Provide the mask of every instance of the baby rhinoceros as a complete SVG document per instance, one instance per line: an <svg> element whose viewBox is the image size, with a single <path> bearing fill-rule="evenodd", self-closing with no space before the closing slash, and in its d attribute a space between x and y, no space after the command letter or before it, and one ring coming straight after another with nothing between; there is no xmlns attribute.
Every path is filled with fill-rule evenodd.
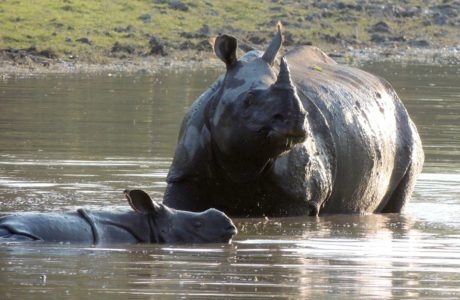
<svg viewBox="0 0 460 300"><path fill-rule="evenodd" d="M219 242L228 243L237 231L231 220L222 212L212 208L199 213L172 209L162 204L158 204L152 201L148 194L141 190L125 190L125 196L134 211L90 211L80 208L76 212L60 213L51 212L47 213L21 213L0 217L0 241L39 241L59 243L99 244L120 243L206 243Z"/></svg>

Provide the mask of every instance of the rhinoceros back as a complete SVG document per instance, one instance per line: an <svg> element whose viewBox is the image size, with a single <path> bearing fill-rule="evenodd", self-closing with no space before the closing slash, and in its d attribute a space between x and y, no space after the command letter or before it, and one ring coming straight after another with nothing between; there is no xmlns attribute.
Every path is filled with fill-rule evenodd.
<svg viewBox="0 0 460 300"><path fill-rule="evenodd" d="M81 215L77 212L71 213L24 213L5 216L0 219L0 227L9 232L11 236L9 238L15 239L21 237L27 237L33 240L40 240L59 243L60 242L93 243L93 236L92 229L90 224L82 220Z"/></svg>
<svg viewBox="0 0 460 300"><path fill-rule="evenodd" d="M332 194L324 205L322 212L332 213L341 212L377 212L394 190L409 166L414 148L420 146L419 137L403 105L390 85L382 79L356 68L337 64L320 50L314 47L304 47L286 54L298 92L305 107L313 106L319 110L322 120L315 120L310 116L308 120L310 124L322 121L330 133L333 151L334 169L332 176Z"/></svg>
<svg viewBox="0 0 460 300"><path fill-rule="evenodd" d="M23 213L5 216L0 218L0 237L11 240L39 240L54 243L66 242L73 243L91 244L120 243L154 242L151 239L152 233L148 218L141 216L136 212L116 212L106 211L92 212L84 209L80 209L76 212L60 213Z"/></svg>

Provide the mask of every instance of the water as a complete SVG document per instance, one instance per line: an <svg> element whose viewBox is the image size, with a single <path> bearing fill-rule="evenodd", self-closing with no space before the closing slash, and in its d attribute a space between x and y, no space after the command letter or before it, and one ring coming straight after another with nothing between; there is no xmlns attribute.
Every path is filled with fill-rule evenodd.
<svg viewBox="0 0 460 300"><path fill-rule="evenodd" d="M80 299L92 297L98 299L195 298L336 298L341 299L372 298L456 298L460 297L460 181L460 70L458 66L406 66L386 64L373 64L362 67L389 80L405 103L421 134L426 156L425 167L416 187L412 201L403 215L331 216L318 218L238 219L236 223L240 232L231 245L112 245L108 248L70 245L0 245L0 299ZM195 71L164 71L154 75L90 75L42 76L31 78L6 78L0 81L0 212L70 210L83 206L94 209L128 209L121 191L126 188L143 188L160 202L165 186L164 181L173 153L181 118L194 99L217 77L220 71L203 69Z"/></svg>

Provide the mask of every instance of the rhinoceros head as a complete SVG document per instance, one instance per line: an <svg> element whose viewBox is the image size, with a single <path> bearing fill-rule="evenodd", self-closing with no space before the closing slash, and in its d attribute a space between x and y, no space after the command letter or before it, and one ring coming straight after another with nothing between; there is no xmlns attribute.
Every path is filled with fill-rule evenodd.
<svg viewBox="0 0 460 300"><path fill-rule="evenodd" d="M150 219L151 228L155 235L156 242L169 243L193 243L230 242L232 238L238 231L230 218L221 211L212 208L202 212L193 212L173 209L161 204L154 202L147 193L142 190L125 190L124 193L130 205L135 211L145 213Z"/></svg>
<svg viewBox="0 0 460 300"><path fill-rule="evenodd" d="M206 210L202 212L194 212L172 209L160 203L161 213L157 218L155 222L159 225L161 240L167 243L214 243L218 242L225 243L229 243L234 235L237 233L237 229L229 217L219 210L212 208Z"/></svg>
<svg viewBox="0 0 460 300"><path fill-rule="evenodd" d="M277 73L274 66L282 42L281 25L279 24L277 33L265 52L257 51L248 52L238 61L236 56L237 42L234 37L223 35L219 36L215 39L214 46L215 53L226 65L227 69L222 81L221 86L210 103L210 107L207 114L211 136L216 147L223 157L230 161L255 161L260 160L260 164L289 150L296 144L304 141L306 137L306 113L300 101L295 87L291 78L290 71L286 59L282 58Z"/></svg>

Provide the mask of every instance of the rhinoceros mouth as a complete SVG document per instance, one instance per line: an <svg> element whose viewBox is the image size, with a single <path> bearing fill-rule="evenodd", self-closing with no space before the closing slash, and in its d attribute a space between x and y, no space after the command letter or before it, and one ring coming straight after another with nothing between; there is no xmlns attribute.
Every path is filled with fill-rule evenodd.
<svg viewBox="0 0 460 300"><path fill-rule="evenodd" d="M266 145L277 153L282 153L291 149L297 144L303 143L306 139L307 133L303 128L278 128L269 126L265 126L258 130L258 132L266 141Z"/></svg>
<svg viewBox="0 0 460 300"><path fill-rule="evenodd" d="M238 231L237 231L236 227L232 225L232 226L227 227L225 231L226 232L221 235L221 240L224 242L228 242L230 243L234 235L236 235Z"/></svg>
<svg viewBox="0 0 460 300"><path fill-rule="evenodd" d="M266 135L267 139L272 140L272 141L286 149L290 149L296 144L303 143L306 139L306 132L302 130L295 131L291 130L282 130L274 128L270 128L270 130L265 129L266 131Z"/></svg>
<svg viewBox="0 0 460 300"><path fill-rule="evenodd" d="M287 148L291 148L296 144L297 144L301 143L305 141L305 136L304 136L289 135L285 136L286 141L285 143L285 147Z"/></svg>
<svg viewBox="0 0 460 300"><path fill-rule="evenodd" d="M238 231L237 232L237 228L233 225L230 225L230 226L226 228L226 232L227 234L236 235Z"/></svg>

